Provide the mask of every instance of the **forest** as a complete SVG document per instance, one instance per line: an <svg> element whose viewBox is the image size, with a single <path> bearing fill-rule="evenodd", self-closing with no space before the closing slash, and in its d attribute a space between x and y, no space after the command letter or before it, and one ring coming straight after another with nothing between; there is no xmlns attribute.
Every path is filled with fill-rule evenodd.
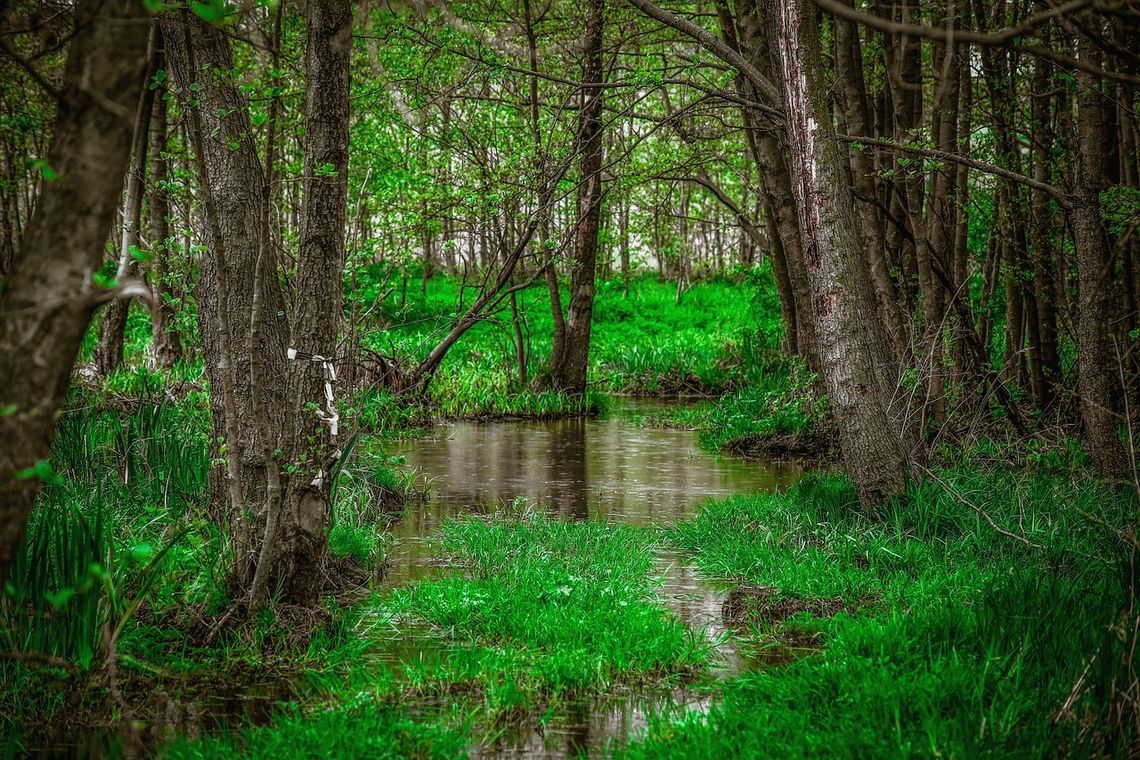
<svg viewBox="0 0 1140 760"><path fill-rule="evenodd" d="M1011 757L1140 757L1140 466L1140 2L1108 0L0 0L0 756L7 757Z"/></svg>

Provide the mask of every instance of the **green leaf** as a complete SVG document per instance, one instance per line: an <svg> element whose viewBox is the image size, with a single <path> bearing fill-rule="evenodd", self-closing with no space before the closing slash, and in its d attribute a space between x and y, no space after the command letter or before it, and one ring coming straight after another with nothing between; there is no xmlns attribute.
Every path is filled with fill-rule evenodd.
<svg viewBox="0 0 1140 760"><path fill-rule="evenodd" d="M155 551L153 546L146 543L135 545L130 551L130 556L133 561L140 564L149 561Z"/></svg>
<svg viewBox="0 0 1140 760"><path fill-rule="evenodd" d="M39 460L32 467L14 472L14 478L18 480L25 480L38 479L45 483L53 481L53 472L50 463L46 460Z"/></svg>
<svg viewBox="0 0 1140 760"><path fill-rule="evenodd" d="M199 2L195 0L190 3L190 8L194 13L207 22L217 24L224 21L230 10L227 6L224 0L208 0L208 2Z"/></svg>
<svg viewBox="0 0 1140 760"><path fill-rule="evenodd" d="M118 282L117 277L114 271L108 273L105 268L93 273L92 277L95 284L98 288L105 289L112 289L118 286Z"/></svg>
<svg viewBox="0 0 1140 760"><path fill-rule="evenodd" d="M152 251L141 249L135 245L131 245L129 248L129 255L135 260L141 263L150 263L154 258L154 254Z"/></svg>
<svg viewBox="0 0 1140 760"><path fill-rule="evenodd" d="M76 593L76 589L72 588L65 588L55 592L45 592L45 598L52 606L58 610L64 607L67 603Z"/></svg>
<svg viewBox="0 0 1140 760"><path fill-rule="evenodd" d="M47 161L43 159L39 159L33 163L32 168L39 171L44 180L48 182L55 182L60 179L60 175L49 165Z"/></svg>

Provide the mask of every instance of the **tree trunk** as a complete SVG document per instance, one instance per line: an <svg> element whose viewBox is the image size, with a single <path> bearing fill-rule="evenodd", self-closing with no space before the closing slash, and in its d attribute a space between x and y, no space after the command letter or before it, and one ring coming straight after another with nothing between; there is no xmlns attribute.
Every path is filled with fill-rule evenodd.
<svg viewBox="0 0 1140 760"><path fill-rule="evenodd" d="M1077 316L1078 378L1084 442L1095 466L1108 473L1124 474L1130 465L1117 429L1111 405L1110 355L1108 345L1108 319L1107 285L1111 274L1108 243L1101 217L1099 198L1105 170L1104 115L1100 76L1078 69L1076 141L1078 147L1071 217L1078 274L1079 303ZM1095 43L1083 34L1078 43L1079 59L1095 66L1100 66L1100 55Z"/></svg>
<svg viewBox="0 0 1140 760"><path fill-rule="evenodd" d="M79 0L76 7L76 30L67 59L48 160L55 178L45 183L0 298L0 478L0 583L4 580L21 541L30 510L41 483L33 468L48 457L58 413L67 395L70 373L95 306L107 297L94 286L91 278L103 259L104 247L117 209L129 160L135 113L147 63L146 43L151 22L142 4L131 0Z"/></svg>
<svg viewBox="0 0 1140 760"><path fill-rule="evenodd" d="M168 167L163 153L166 149L168 140L168 124L167 101L156 97L151 122L150 171L152 187L149 203L149 233L154 252L152 289L154 296L151 312L152 330L152 355L155 366L169 369L183 355L179 334L173 327L174 312L169 299L178 299L178 293L171 290L170 259L177 253L177 246L167 244L170 234L171 197L167 187ZM161 47L161 32L159 32L159 43Z"/></svg>
<svg viewBox="0 0 1140 760"><path fill-rule="evenodd" d="M819 365L815 336L815 323L811 311L809 287L801 243L802 238L792 188L792 179L784 150L770 121L750 108L744 108L743 115L750 148L757 164L760 187L769 233L774 274L786 329L786 351L799 356L811 371L818 371ZM729 39L729 45L737 46L753 67L766 76L772 76L773 67L769 41L769 29L759 16L759 9L754 1L738 3L736 20L740 36L739 41ZM739 78L739 85L746 96L753 100L760 98L753 85ZM728 18L722 21L722 34L729 38Z"/></svg>
<svg viewBox="0 0 1140 760"><path fill-rule="evenodd" d="M785 103L786 133L806 268L810 286L822 378L835 413L844 461L863 504L870 509L903 494L912 452L904 443L905 428L888 413L894 386L886 371L886 336L875 302L855 223L853 198L848 186L827 103L827 86L823 75L815 10L812 0L781 2L764 2L773 35L774 57L778 60Z"/></svg>
<svg viewBox="0 0 1140 760"><path fill-rule="evenodd" d="M883 231L884 223L876 203L877 195L873 154L865 149L851 151L851 170L853 186L858 197L858 206L863 245L870 269L879 310L886 326L896 361L900 368L911 365L910 350L894 285L890 277ZM863 73L863 56L857 27L854 23L836 19L835 24L837 84L841 94L848 135L868 135L872 133L869 107Z"/></svg>
<svg viewBox="0 0 1140 760"><path fill-rule="evenodd" d="M578 218L574 236L574 253L570 268L571 282L565 322L565 334L561 355L552 357L551 382L554 387L574 393L584 393L586 386L601 214L603 146L602 111L604 101L603 76L602 32L604 0L589 0L584 40L586 58L582 81L590 86L583 93L583 106L580 112L576 144L580 154L580 173L578 191Z"/></svg>
<svg viewBox="0 0 1140 760"><path fill-rule="evenodd" d="M139 248L145 178L147 170L147 158L151 116L155 99L155 90L148 86L139 102L135 115L130 162L123 205L122 227L116 275L117 281L136 274L139 262L132 256L132 248ZM128 299L120 298L110 302L103 309L99 336L94 355L96 369L101 376L106 377L120 367L124 360L125 333L130 303ZM147 78L158 68L157 24L153 24L148 47L150 51Z"/></svg>
<svg viewBox="0 0 1140 760"><path fill-rule="evenodd" d="M332 359L336 354L338 337L343 320L342 300L348 177L350 65L353 18L350 0L328 0L306 4L307 49L304 147L305 164L295 303L291 321L291 349L302 353L288 368L288 405L282 449L296 466L288 476L279 522L270 513L257 574L258 579L278 578L282 583L283 599L309 606L317 601L323 578L331 504L332 468L338 455L335 410L328 394L334 380L325 362L303 359L304 354ZM253 601L260 601L266 588L264 582L254 584Z"/></svg>
<svg viewBox="0 0 1140 760"><path fill-rule="evenodd" d="M285 342L288 335L284 302L274 266L257 267L259 253L268 242L268 231L263 229L267 199L265 179L253 136L246 100L227 73L233 70L232 52L224 32L184 10L163 18L162 31L169 67L187 118L190 141L197 161L199 193L204 216L203 240L209 252L203 256L197 294L202 350L210 383L214 442L224 439L229 461L224 479L211 473L211 510L218 523L228 522L234 533L235 578L241 586L248 587L256 565L257 548L254 536L262 534L267 483L266 462L261 454L252 389L251 365L255 353L265 375L261 390L274 430L281 430L285 411ZM262 294L259 304L262 337L252 346L249 333L254 306L255 279ZM212 456L220 455L215 442Z"/></svg>

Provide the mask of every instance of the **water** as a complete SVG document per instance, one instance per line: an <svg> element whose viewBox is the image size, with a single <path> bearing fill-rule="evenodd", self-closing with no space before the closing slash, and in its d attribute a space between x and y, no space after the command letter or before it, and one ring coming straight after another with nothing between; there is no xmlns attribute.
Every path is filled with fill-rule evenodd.
<svg viewBox="0 0 1140 760"><path fill-rule="evenodd" d="M390 528L395 541L387 580L400 584L433 570L434 549L427 540L436 535L444 519L471 513L488 513L519 498L546 509L553 516L569 520L597 519L643 526L670 526L693 517L707 499L782 489L792 484L802 474L799 466L789 463L742 461L714 455L699 449L694 431L639 427L630 417L648 408L644 402L619 409L617 413L600 419L572 419L551 421L459 422L441 426L431 438L402 443L391 453L402 456L429 492L424 502L409 505L403 518Z"/></svg>
<svg viewBox="0 0 1140 760"><path fill-rule="evenodd" d="M661 406L643 403L624 405L606 418L546 421L458 422L440 426L430 438L401 443L392 454L402 456L429 493L423 500L412 503L391 527L393 542L383 586L400 585L440 570L439 551L433 540L445 519L471 514L487 514L520 499L565 520L601 520L647 527L667 527L692 518L707 499L785 489L800 477L801 469L792 463L740 461L701 451L693 431L642 427L636 417ZM570 705L557 711L543 724L507 733L488 745L471 747L471 756L570 757L606 749L644 731L652 715L709 709L708 691L681 690L612 695L604 700ZM754 665L738 654L722 621L721 610L728 587L702 578L680 554L661 550L655 565L661 599L684 623L717 646L713 676L727 679ZM405 631L411 637L378 657L392 666L404 657L433 656L441 645L439 640Z"/></svg>
<svg viewBox="0 0 1140 760"><path fill-rule="evenodd" d="M666 527L693 517L707 499L783 489L802 474L796 464L732 460L700 450L693 431L641 427L636 418L662 408L662 404L626 402L606 418L548 421L460 422L441 425L430 438L400 443L389 454L400 455L427 491L425 499L411 501L391 526L390 562L379 588L391 588L441 570L440 552L433 540L445 519L492 512L520 498L564 520L606 520L646 527ZM582 752L601 753L643 732L654 715L670 716L709 709L712 699L707 688L610 694L604 699L565 705L535 724L516 728L469 749L472 757L578 757ZM725 679L759 664L738 654L720 615L728 585L703 579L681 554L661 549L656 558L654 571L662 601L681 621L717 647L712 676ZM141 743L151 747L174 734L214 733L230 726L264 724L289 695L287 683L272 685L253 684L183 706L147 727ZM368 659L399 674L402 664L421 658L438 658L452 643L425 626L399 623L377 627ZM125 741L117 728L109 726L80 743L39 749L40 755L105 755Z"/></svg>

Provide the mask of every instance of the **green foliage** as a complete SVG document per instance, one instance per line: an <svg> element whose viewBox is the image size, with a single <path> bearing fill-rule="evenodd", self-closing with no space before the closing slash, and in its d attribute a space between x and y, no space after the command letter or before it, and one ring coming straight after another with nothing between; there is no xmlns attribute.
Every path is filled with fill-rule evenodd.
<svg viewBox="0 0 1140 760"><path fill-rule="evenodd" d="M456 638L488 645L511 643L543 653L538 664L551 693L591 691L611 683L687 673L702 668L708 658L707 646L674 617L666 616L646 576L652 564L653 534L623 526L594 523L561 523L534 513L518 520L471 520L449 523L442 532L442 545L454 560L468 570L460 575L429 580L394 595L395 610L421 617Z"/></svg>
<svg viewBox="0 0 1140 760"><path fill-rule="evenodd" d="M83 668L89 667L99 649L105 604L103 580L107 573L110 536L101 508L88 520L56 499L40 508L28 527L24 541L11 566L0 608L0 640L7 651L41 653L77 664Z"/></svg>
<svg viewBox="0 0 1140 760"><path fill-rule="evenodd" d="M1128 228L1140 223L1140 189L1123 185L1118 185L1110 188L1101 193L1100 198L1103 215L1110 232L1114 235L1124 234Z"/></svg>
<svg viewBox="0 0 1140 760"><path fill-rule="evenodd" d="M1082 518L1083 510L1118 525L1135 506L1133 497L1088 480L1079 483L1045 472L1011 474L962 468L915 486L905 502L876 521L860 514L850 482L841 476L810 476L788 494L736 498L709 504L694 522L678 526L671 536L706 572L778 588L784 595L842 598L846 611L812 625L823 634L823 652L781 668L754 671L724 686L724 698L706 714L653 724L646 740L630 748L633 756L904 756L1048 756L1073 740L1080 721L1112 734L1106 706L1098 700L1114 678L1130 677L1115 669L1124 645L1113 627L1125 598L1127 559L1101 528ZM1095 652L1109 664L1090 670L1070 717L1054 719ZM999 526L1044 547L1034 549L998 533L962 499L984 508Z"/></svg>

